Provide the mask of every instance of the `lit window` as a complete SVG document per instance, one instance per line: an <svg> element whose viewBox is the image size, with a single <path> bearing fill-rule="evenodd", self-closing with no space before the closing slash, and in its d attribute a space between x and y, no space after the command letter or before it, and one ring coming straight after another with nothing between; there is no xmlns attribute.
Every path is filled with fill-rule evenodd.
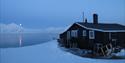
<svg viewBox="0 0 125 63"><path fill-rule="evenodd" d="M72 38L73 37L77 37L77 30L72 30L71 33Z"/></svg>
<svg viewBox="0 0 125 63"><path fill-rule="evenodd" d="M95 35L94 31L89 31L89 39L95 39Z"/></svg>
<svg viewBox="0 0 125 63"><path fill-rule="evenodd" d="M84 36L88 35L86 34L86 30L83 30L83 36Z"/></svg>

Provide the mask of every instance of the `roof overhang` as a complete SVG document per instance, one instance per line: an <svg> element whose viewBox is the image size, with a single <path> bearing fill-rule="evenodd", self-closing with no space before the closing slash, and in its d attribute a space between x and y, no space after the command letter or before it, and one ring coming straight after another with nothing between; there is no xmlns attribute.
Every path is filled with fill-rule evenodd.
<svg viewBox="0 0 125 63"><path fill-rule="evenodd" d="M89 28L78 23L74 23L82 27L83 28L90 30L92 30L104 32L125 32L125 30L105 30L93 28Z"/></svg>

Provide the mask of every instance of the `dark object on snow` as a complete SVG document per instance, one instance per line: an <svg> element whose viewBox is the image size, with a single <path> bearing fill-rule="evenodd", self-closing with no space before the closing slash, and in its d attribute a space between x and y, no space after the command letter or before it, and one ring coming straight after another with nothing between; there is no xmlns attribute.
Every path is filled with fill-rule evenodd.
<svg viewBox="0 0 125 63"><path fill-rule="evenodd" d="M91 50L94 52L92 53L100 56L107 56L114 52L120 52L118 51L122 48L125 48L125 26L118 24L116 24L112 23L114 24L104 23L98 23L98 16L97 14L93 14L93 23L88 23L87 21L85 22L77 22L75 23L64 32L60 34L60 36L59 40L58 40L61 45L62 46L68 48L73 48L86 49Z"/></svg>

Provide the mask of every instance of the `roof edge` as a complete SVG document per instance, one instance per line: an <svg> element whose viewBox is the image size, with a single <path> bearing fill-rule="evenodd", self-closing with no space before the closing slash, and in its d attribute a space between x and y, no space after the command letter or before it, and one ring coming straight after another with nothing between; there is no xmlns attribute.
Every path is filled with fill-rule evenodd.
<svg viewBox="0 0 125 63"><path fill-rule="evenodd" d="M93 28L89 28L80 24L76 22L75 24L79 25L80 26L89 30L92 30L104 32L125 32L125 30L105 30Z"/></svg>

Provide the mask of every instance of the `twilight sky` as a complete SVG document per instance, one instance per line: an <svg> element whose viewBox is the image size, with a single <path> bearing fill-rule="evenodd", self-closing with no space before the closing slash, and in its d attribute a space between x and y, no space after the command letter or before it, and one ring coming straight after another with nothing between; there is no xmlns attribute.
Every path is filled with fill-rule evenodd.
<svg viewBox="0 0 125 63"><path fill-rule="evenodd" d="M98 13L99 17L99 22L117 23L124 24L125 26L125 0L0 0L0 23L8 24L9 23L14 23L19 24L21 23L24 27L29 28L38 28L55 27L60 27L67 26L75 22L82 21L82 13L84 10L85 15L88 19L89 22L92 22L92 14L94 13Z"/></svg>

